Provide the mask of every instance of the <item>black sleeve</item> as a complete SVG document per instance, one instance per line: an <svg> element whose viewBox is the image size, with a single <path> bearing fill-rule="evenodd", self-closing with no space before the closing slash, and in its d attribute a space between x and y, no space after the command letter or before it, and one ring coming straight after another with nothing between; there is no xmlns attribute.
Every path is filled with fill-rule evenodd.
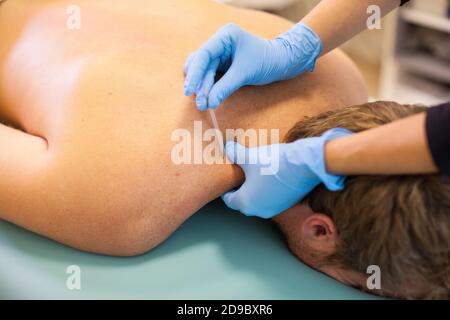
<svg viewBox="0 0 450 320"><path fill-rule="evenodd" d="M445 175L450 175L450 102L445 104L430 108L427 112L426 125L426 130L429 147L433 158L440 172Z"/></svg>
<svg viewBox="0 0 450 320"><path fill-rule="evenodd" d="M402 6L411 0L401 0L401 6Z"/></svg>

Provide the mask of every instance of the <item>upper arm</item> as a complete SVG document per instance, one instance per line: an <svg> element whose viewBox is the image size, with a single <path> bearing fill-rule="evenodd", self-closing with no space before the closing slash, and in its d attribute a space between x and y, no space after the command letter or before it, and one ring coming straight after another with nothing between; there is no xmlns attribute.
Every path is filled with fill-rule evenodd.
<svg viewBox="0 0 450 320"><path fill-rule="evenodd" d="M47 152L47 141L43 138L31 135L19 130L0 124L0 218L9 220L11 214L15 214L11 211L23 210L22 206L26 206L28 202L27 200L28 191L34 186L33 182L39 174L41 167L45 160Z"/></svg>

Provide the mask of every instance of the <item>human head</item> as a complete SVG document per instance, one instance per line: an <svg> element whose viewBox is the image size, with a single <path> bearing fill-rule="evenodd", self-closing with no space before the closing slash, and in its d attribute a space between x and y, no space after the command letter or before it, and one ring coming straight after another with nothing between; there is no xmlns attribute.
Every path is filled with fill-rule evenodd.
<svg viewBox="0 0 450 320"><path fill-rule="evenodd" d="M367 269L371 264L381 267L381 291L376 293L394 297L409 298L450 298L450 178L437 175L404 175L402 176L359 176L348 178L345 189L338 192L330 192L322 185L309 194L303 202L276 217L276 221L285 235L291 251L305 263L345 283L366 290ZM425 111L424 107L397 104L392 102L377 102L326 112L314 117L306 118L294 126L287 135L286 142L291 142L303 138L319 136L331 128L339 127L358 132L388 123L398 119Z"/></svg>

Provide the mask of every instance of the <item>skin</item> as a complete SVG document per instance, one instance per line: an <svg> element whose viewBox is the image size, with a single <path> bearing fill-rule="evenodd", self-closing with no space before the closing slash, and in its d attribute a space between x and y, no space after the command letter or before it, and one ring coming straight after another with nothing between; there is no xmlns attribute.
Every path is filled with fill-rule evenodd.
<svg viewBox="0 0 450 320"><path fill-rule="evenodd" d="M202 121L204 129L211 128L209 115L196 110L194 100L183 96L183 67L186 57L222 25L234 22L263 37L272 38L291 27L291 23L268 14L225 7L208 0L130 1L78 0L82 15L81 30L69 30L66 26L68 1L9 0L0 8L0 118L4 124L0 128L0 218L80 250L110 255L129 256L144 253L161 243L187 219L207 203L243 183L244 177L240 168L229 164L215 165L177 165L172 162L171 151L175 144L170 138L175 129L184 129L193 132L193 121ZM216 113L222 130L236 128L279 129L281 138L302 116L313 115L327 110L367 102L367 94L360 74L348 58L336 50L321 59L315 72L290 81L262 88L244 88L231 97Z"/></svg>
<svg viewBox="0 0 450 320"><path fill-rule="evenodd" d="M272 219L286 236L287 242L291 252L303 262L317 270L347 285L372 293L372 294L393 296L393 294L374 289L370 291L367 286L367 275L324 262L328 257L333 255L336 251L336 247L339 239L337 229L332 219L328 216L321 213L313 212L309 206L302 204L298 204Z"/></svg>
<svg viewBox="0 0 450 320"><path fill-rule="evenodd" d="M351 136L333 141L326 146L325 155L327 168L330 173L341 175L376 174L403 174L434 173L438 171L430 152L426 135L425 122L426 114L421 114ZM372 5L377 5L381 10L381 15L384 16L399 6L401 1L397 0L362 0L358 1L338 0L323 0L302 20L318 34L324 45L323 55L341 45L363 30L367 29L367 8Z"/></svg>
<svg viewBox="0 0 450 320"><path fill-rule="evenodd" d="M401 0L360 0L356 1L340 0L322 0L315 8L302 19L302 22L306 23L309 27L317 33L323 43L323 55L345 43L359 33L367 28L368 10L369 6L375 5L379 7L381 11L381 16L384 16L393 10L399 7Z"/></svg>
<svg viewBox="0 0 450 320"><path fill-rule="evenodd" d="M333 220L328 216L322 213L313 211L308 205L302 204L298 204L272 219L285 235L289 248L293 254L303 262L315 269L345 284L376 295L402 299L406 298L400 286L397 291L392 291L384 289L368 289L367 282L369 275L345 268L339 265L329 263L329 258L335 254L339 238L336 226ZM418 299L422 299L427 289L416 286L414 296ZM407 289L411 295L411 286Z"/></svg>
<svg viewBox="0 0 450 320"><path fill-rule="evenodd" d="M430 153L426 133L426 114L423 113L382 126L340 139L333 140L325 146L325 159L328 171L335 174L340 175L383 174L426 174L436 173L438 170Z"/></svg>

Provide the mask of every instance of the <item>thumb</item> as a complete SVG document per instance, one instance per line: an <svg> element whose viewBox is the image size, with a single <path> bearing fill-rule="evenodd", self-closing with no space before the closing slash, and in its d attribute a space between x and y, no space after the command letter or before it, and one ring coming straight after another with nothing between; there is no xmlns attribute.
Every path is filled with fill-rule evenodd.
<svg viewBox="0 0 450 320"><path fill-rule="evenodd" d="M228 158L233 164L240 165L241 167L245 167L245 166L248 162L249 154L249 150L245 147L238 143L234 141L228 141L225 146L225 152Z"/></svg>
<svg viewBox="0 0 450 320"><path fill-rule="evenodd" d="M234 64L232 64L229 70L225 74L213 87L210 93L209 98L209 106L213 109L217 109L220 104L230 96L244 85L244 76L241 70Z"/></svg>
<svg viewBox="0 0 450 320"><path fill-rule="evenodd" d="M231 191L227 193L222 196L222 199L226 205L228 207L233 210L239 211L243 210L242 209L240 205L240 196L239 190L237 191Z"/></svg>

